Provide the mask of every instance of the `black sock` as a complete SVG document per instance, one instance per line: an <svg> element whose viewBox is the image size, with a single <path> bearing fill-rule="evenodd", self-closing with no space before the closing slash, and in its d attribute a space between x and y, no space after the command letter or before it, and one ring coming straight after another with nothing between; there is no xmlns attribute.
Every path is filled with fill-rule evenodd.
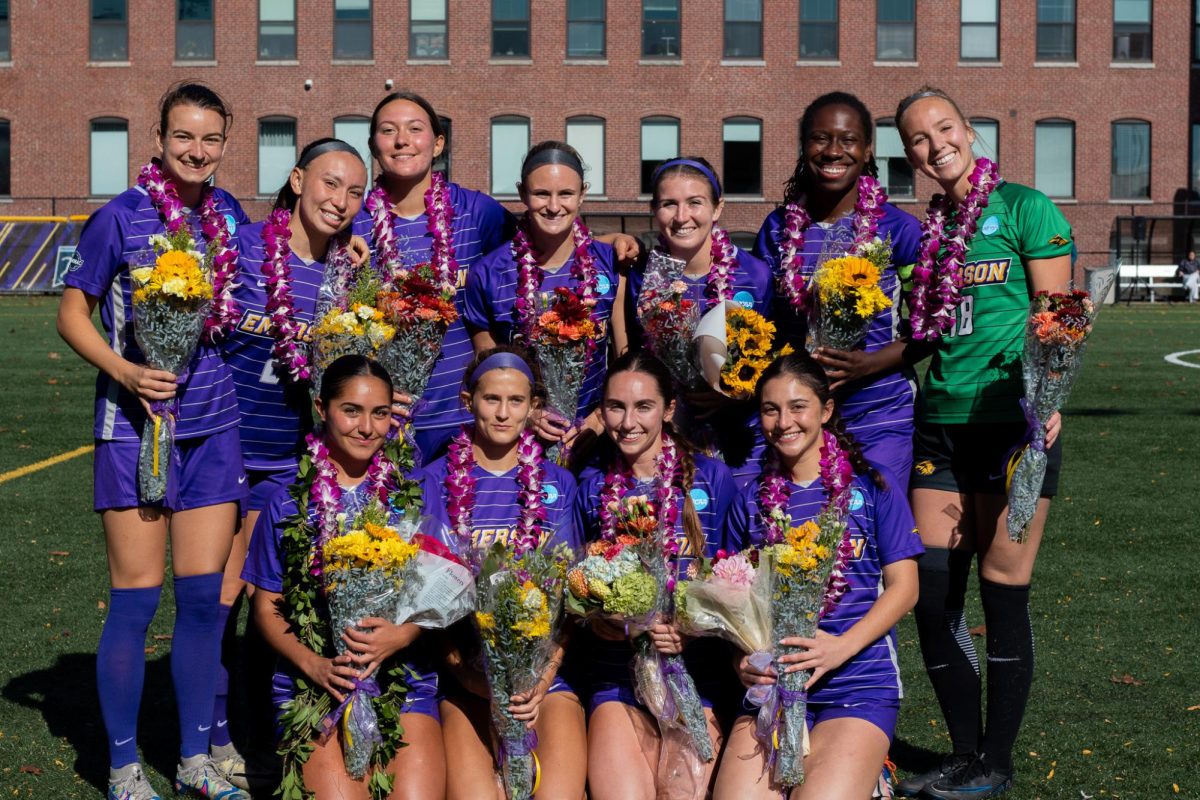
<svg viewBox="0 0 1200 800"><path fill-rule="evenodd" d="M920 595L914 611L924 663L947 725L955 753L972 753L977 750L982 732L981 689L978 660L967 630L964 608L966 586L972 553L930 547L918 561Z"/></svg>
<svg viewBox="0 0 1200 800"><path fill-rule="evenodd" d="M1029 585L1015 586L999 584L980 579L980 589L987 630L987 725L980 749L990 767L1008 771L1012 770L1012 752L1023 717L1032 684L1034 663L1034 643L1029 611Z"/></svg>

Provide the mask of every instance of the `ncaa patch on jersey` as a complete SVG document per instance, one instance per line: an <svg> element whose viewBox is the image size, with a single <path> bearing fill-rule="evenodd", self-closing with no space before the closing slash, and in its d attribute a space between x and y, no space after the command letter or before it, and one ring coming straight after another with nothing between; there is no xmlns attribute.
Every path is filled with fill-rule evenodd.
<svg viewBox="0 0 1200 800"><path fill-rule="evenodd" d="M231 236L235 234L238 226L236 220L232 214L227 213L224 216L226 223L227 230Z"/></svg>
<svg viewBox="0 0 1200 800"><path fill-rule="evenodd" d="M601 274L597 276L596 287L597 294L602 297L608 295L612 287L610 279L606 276Z"/></svg>
<svg viewBox="0 0 1200 800"><path fill-rule="evenodd" d="M548 505L554 504L559 498L559 492L556 486L552 484L545 484L543 488L543 496L544 502Z"/></svg>
<svg viewBox="0 0 1200 800"><path fill-rule="evenodd" d="M851 492L849 503L849 511L857 511L863 508L865 501L863 494L859 489L855 488Z"/></svg>
<svg viewBox="0 0 1200 800"><path fill-rule="evenodd" d="M744 308L749 309L753 307L753 297L747 290L736 292L731 300Z"/></svg>
<svg viewBox="0 0 1200 800"><path fill-rule="evenodd" d="M1069 244L1070 240L1060 235L1057 234L1047 241L1050 244L1059 247L1065 246Z"/></svg>
<svg viewBox="0 0 1200 800"><path fill-rule="evenodd" d="M998 217L992 216L985 219L982 223L980 229L983 234L989 236L995 234L999 229L1000 225Z"/></svg>
<svg viewBox="0 0 1200 800"><path fill-rule="evenodd" d="M701 511L707 508L709 504L709 498L706 492L701 488L693 488L689 493L696 511Z"/></svg>

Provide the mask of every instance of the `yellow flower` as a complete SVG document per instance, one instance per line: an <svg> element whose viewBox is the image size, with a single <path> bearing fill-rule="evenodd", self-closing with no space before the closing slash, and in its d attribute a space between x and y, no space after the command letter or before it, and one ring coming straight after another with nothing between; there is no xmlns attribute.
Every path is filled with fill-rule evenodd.
<svg viewBox="0 0 1200 800"><path fill-rule="evenodd" d="M130 272L131 277L140 284L146 284L150 279L154 270L153 267L148 266L132 269Z"/></svg>

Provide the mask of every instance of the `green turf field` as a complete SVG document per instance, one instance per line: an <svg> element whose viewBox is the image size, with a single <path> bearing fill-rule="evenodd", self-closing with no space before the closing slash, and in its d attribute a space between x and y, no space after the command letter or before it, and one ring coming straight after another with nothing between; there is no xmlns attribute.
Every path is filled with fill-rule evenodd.
<svg viewBox="0 0 1200 800"><path fill-rule="evenodd" d="M1164 362L1170 352L1194 350L1186 359L1200 367L1200 307L1162 305L1105 309L1065 424L1066 467L1034 581L1033 611L1039 669L1018 749L1016 798L1200 798L1200 648L1194 635L1200 625L1195 543L1200 536L1200 371ZM91 511L91 457L86 455L10 480L8 472L91 443L92 373L54 333L54 298L0 298L0 568L0 797L91 798L103 796L107 757L95 692L94 655L107 601L106 565L98 520ZM164 792L173 773L177 742L167 654L171 601L167 593L150 633L146 692L139 738L152 781ZM901 655L908 689L893 755L903 769L920 767L949 743L923 672L912 626L907 620L901 630ZM983 623L976 609L969 624Z"/></svg>

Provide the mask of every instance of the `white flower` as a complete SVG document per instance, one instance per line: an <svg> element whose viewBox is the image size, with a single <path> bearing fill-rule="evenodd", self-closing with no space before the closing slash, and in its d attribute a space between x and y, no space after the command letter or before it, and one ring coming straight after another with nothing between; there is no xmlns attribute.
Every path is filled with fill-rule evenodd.
<svg viewBox="0 0 1200 800"><path fill-rule="evenodd" d="M162 283L162 293L169 295L174 295L184 299L187 288L187 280L182 277L172 277Z"/></svg>
<svg viewBox="0 0 1200 800"><path fill-rule="evenodd" d="M130 277L140 285L145 285L150 279L153 272L153 267L146 266L130 270Z"/></svg>
<svg viewBox="0 0 1200 800"><path fill-rule="evenodd" d="M375 311L372 307L364 305L359 305L355 307L355 312L360 319L367 320L373 318Z"/></svg>
<svg viewBox="0 0 1200 800"><path fill-rule="evenodd" d="M149 237L149 244L158 252L164 252L171 249L171 244L167 237L161 234L154 234Z"/></svg>

